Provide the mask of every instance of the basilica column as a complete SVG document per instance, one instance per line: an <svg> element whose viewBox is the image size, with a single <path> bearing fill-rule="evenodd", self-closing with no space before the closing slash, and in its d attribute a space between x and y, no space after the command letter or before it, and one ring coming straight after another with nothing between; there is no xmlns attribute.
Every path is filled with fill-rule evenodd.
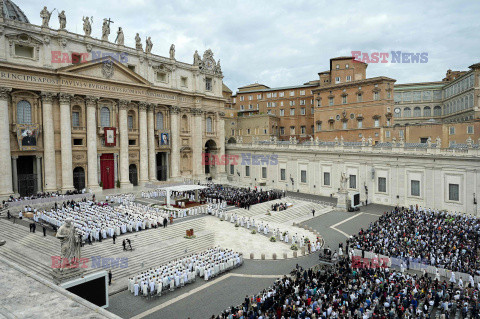
<svg viewBox="0 0 480 319"><path fill-rule="evenodd" d="M140 155L140 172L139 185L144 185L148 182L149 178L148 162L149 162L148 146L147 133L147 110L148 104L144 102L140 102L139 109L139 133Z"/></svg>
<svg viewBox="0 0 480 319"><path fill-rule="evenodd" d="M123 100L119 100L119 123L120 145L120 188L129 188L133 186L129 180L129 160L128 137L127 109L129 101Z"/></svg>
<svg viewBox="0 0 480 319"><path fill-rule="evenodd" d="M43 92L41 93L43 108L42 106L43 116L43 136L44 158L44 165L45 185L44 190L47 192L57 191L56 178L56 158L55 154L54 133L54 129L52 109L52 104L55 94L50 92Z"/></svg>
<svg viewBox="0 0 480 319"><path fill-rule="evenodd" d="M93 192L101 190L99 183L99 170L97 160L97 124L96 118L97 98L92 96L87 96L86 99L87 115L86 113L87 131L87 174L88 188L92 190Z"/></svg>
<svg viewBox="0 0 480 319"><path fill-rule="evenodd" d="M154 112L155 108L155 104L150 104L148 107L147 131L148 157L148 177L150 181L157 181L156 174L156 158L155 139Z"/></svg>
<svg viewBox="0 0 480 319"><path fill-rule="evenodd" d="M13 183L13 192L16 194L18 194L18 179L17 168L17 164L18 156L12 156L12 165Z"/></svg>
<svg viewBox="0 0 480 319"><path fill-rule="evenodd" d="M7 196L13 193L11 153L10 144L9 115L8 110L8 106L10 99L10 94L11 88L0 87L0 137L1 141L0 146L0 177L0 196Z"/></svg>
<svg viewBox="0 0 480 319"><path fill-rule="evenodd" d="M218 148L218 155L220 159L225 155L225 134L224 123L225 113L223 112L219 112L218 114L218 118L217 122L218 124L216 130L217 128L217 134L219 143ZM221 164L221 165L216 166L216 170L217 174L220 174L225 176L220 176L226 178L225 174L227 174L225 170L226 166Z"/></svg>
<svg viewBox="0 0 480 319"><path fill-rule="evenodd" d="M203 111L199 109L192 109L192 111L194 118L192 130L193 144L193 176L199 179L203 179L204 175L204 170L202 166L203 161L202 158L203 140L202 117Z"/></svg>
<svg viewBox="0 0 480 319"><path fill-rule="evenodd" d="M42 191L42 171L41 158L43 158L39 155L37 155L36 158L37 179L37 190L38 192Z"/></svg>
<svg viewBox="0 0 480 319"><path fill-rule="evenodd" d="M62 178L62 191L73 190L73 179L72 156L71 126L71 108L70 103L72 95L63 93L60 93L59 97L60 105L60 113L61 135L61 144Z"/></svg>
<svg viewBox="0 0 480 319"><path fill-rule="evenodd" d="M180 108L176 106L172 106L170 109L171 121L171 153L171 178L175 179L180 177L180 166L179 168L180 160L180 142L179 133L180 135L179 118Z"/></svg>

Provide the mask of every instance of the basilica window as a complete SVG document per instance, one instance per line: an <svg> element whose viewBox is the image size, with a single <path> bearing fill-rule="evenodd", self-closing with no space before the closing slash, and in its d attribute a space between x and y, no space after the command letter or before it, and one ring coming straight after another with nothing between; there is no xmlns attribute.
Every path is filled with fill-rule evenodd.
<svg viewBox="0 0 480 319"><path fill-rule="evenodd" d="M183 115L181 121L181 129L183 132L187 132L189 131L188 118L186 115Z"/></svg>
<svg viewBox="0 0 480 319"><path fill-rule="evenodd" d="M157 130L163 130L164 128L164 117L162 112L157 112L156 117L156 126Z"/></svg>
<svg viewBox="0 0 480 319"><path fill-rule="evenodd" d="M420 196L420 181L416 180L411 180L411 196Z"/></svg>
<svg viewBox="0 0 480 319"><path fill-rule="evenodd" d="M459 184L449 184L449 200L452 201L459 201Z"/></svg>
<svg viewBox="0 0 480 319"><path fill-rule="evenodd" d="M212 91L212 79L207 77L206 79L205 77L205 90L208 91Z"/></svg>
<svg viewBox="0 0 480 319"><path fill-rule="evenodd" d="M78 111L74 111L73 113L72 111L72 126L75 127L79 127L80 125L80 113Z"/></svg>
<svg viewBox="0 0 480 319"><path fill-rule="evenodd" d="M307 183L307 171L305 170L301 170L301 183Z"/></svg>
<svg viewBox="0 0 480 319"><path fill-rule="evenodd" d="M350 175L349 178L349 188L352 189L356 189L356 175Z"/></svg>
<svg viewBox="0 0 480 319"><path fill-rule="evenodd" d="M421 108L419 107L415 107L413 112L413 116L416 117L421 117Z"/></svg>
<svg viewBox="0 0 480 319"><path fill-rule="evenodd" d="M128 128L129 130L133 130L134 126L133 125L134 120L133 122L133 116L131 115L129 115L127 119L128 124Z"/></svg>
<svg viewBox="0 0 480 319"><path fill-rule="evenodd" d="M31 124L32 122L32 110L31 105L28 101L24 100L22 100L18 102L17 107L17 123L20 124Z"/></svg>
<svg viewBox="0 0 480 319"><path fill-rule="evenodd" d="M435 117L436 116L441 116L442 114L442 110L440 106L435 106L434 109L433 113Z"/></svg>
<svg viewBox="0 0 480 319"><path fill-rule="evenodd" d="M206 128L208 133L211 133L213 131L212 124L212 118L210 117L209 116L206 120Z"/></svg>
<svg viewBox="0 0 480 319"><path fill-rule="evenodd" d="M431 108L427 106L428 107L425 107L423 111L424 113L424 117L430 117L431 115Z"/></svg>
<svg viewBox="0 0 480 319"><path fill-rule="evenodd" d="M404 108L404 117L411 117L411 109L409 107L405 107L407 108Z"/></svg>
<svg viewBox="0 0 480 319"><path fill-rule="evenodd" d="M378 192L385 193L386 193L386 178L384 177L379 177L378 180Z"/></svg>
<svg viewBox="0 0 480 319"><path fill-rule="evenodd" d="M107 107L102 107L100 113L100 121L101 127L110 127L110 109Z"/></svg>
<svg viewBox="0 0 480 319"><path fill-rule="evenodd" d="M330 172L324 172L323 177L323 185L328 186L330 186Z"/></svg>

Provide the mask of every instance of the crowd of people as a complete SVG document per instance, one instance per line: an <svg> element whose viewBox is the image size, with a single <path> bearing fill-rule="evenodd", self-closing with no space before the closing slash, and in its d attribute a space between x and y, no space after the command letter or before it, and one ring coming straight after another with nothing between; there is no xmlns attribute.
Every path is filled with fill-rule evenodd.
<svg viewBox="0 0 480 319"><path fill-rule="evenodd" d="M454 318L460 314L464 318L478 318L480 306L479 296L480 284L476 287L472 282L462 287L450 282L440 280L424 274L420 275L403 273L386 268L352 268L349 258L343 258L336 264L319 266L312 269L305 270L298 266L292 272L290 277L285 276L275 281L274 285L253 296L246 296L245 300L241 305L231 307L218 316L212 316L212 319L237 318L254 319L279 318L371 318L375 319L392 318L429 318L434 315L442 319Z"/></svg>
<svg viewBox="0 0 480 319"><path fill-rule="evenodd" d="M362 230L350 239L350 243L355 248L405 260L407 265L413 261L433 266L473 275L480 275L480 253L479 249L480 237L480 218L472 216L431 210L414 207L408 208L397 208L390 212L385 213L366 230Z"/></svg>
<svg viewBox="0 0 480 319"><path fill-rule="evenodd" d="M195 208L180 210L171 210L155 207L151 207L123 200L124 204L113 206L84 199L86 200L79 202L70 201L60 207L55 207L49 210L37 211L34 215L33 219L37 222L44 222L58 228L64 223L67 218L72 218L77 232L82 240L89 243L120 235L127 232L138 231L161 226L166 227L167 219L172 220L202 213L205 213L205 208Z"/></svg>
<svg viewBox="0 0 480 319"><path fill-rule="evenodd" d="M196 280L196 277L200 277L206 280L213 278L223 273L241 265L243 262L243 257L238 253L231 250L218 248L212 248L204 252L190 255L170 262L157 268L152 268L128 279L128 290L136 296L141 295L148 297L154 295L161 295L162 291L168 290L172 291Z"/></svg>
<svg viewBox="0 0 480 319"><path fill-rule="evenodd" d="M226 204L242 208L249 209L251 205L260 203L285 197L285 191L265 190L254 188L243 188L227 186L219 184L211 184L208 188L200 190L200 194L202 198L210 198L228 202Z"/></svg>
<svg viewBox="0 0 480 319"><path fill-rule="evenodd" d="M289 204L285 202L286 203L276 203L271 205L271 210L274 211L281 211L286 210L289 206L290 208L291 204Z"/></svg>

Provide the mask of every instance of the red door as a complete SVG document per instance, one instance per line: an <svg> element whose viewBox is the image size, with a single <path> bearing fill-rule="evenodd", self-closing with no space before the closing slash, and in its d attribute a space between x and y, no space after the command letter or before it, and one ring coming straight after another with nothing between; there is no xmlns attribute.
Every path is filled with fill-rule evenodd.
<svg viewBox="0 0 480 319"><path fill-rule="evenodd" d="M114 164L114 154L102 154L100 158L101 180L103 185L103 189L110 189L115 187L114 182L115 171L113 170L115 169Z"/></svg>

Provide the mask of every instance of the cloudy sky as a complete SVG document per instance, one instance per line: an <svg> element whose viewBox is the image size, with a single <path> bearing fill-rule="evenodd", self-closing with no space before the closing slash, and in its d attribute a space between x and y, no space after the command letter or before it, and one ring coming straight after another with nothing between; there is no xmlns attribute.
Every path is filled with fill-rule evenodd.
<svg viewBox="0 0 480 319"><path fill-rule="evenodd" d="M234 91L241 86L257 82L273 87L301 84L318 78L317 73L328 69L330 57L351 55L351 51L374 52L386 52L397 51L419 53L428 52L428 62L424 64L370 64L367 70L367 77L384 75L395 79L400 83L442 80L447 69L466 70L470 64L480 62L480 0L459 1L417 1L365 0L349 1L337 0L333 1L315 0L310 1L256 0L233 1L229 0L192 1L182 0L167 1L153 0L92 0L70 1L50 0L14 0L22 9L33 24L41 25L39 13L45 4L50 9L66 10L67 30L83 34L82 16L93 16L94 22L92 36L100 38L102 18L110 18L114 21L110 41L115 40L117 27L121 26L125 34L125 45L134 47L134 37L137 31L143 39L150 35L154 44L152 52L167 57L170 44L175 43L177 60L192 63L194 50L198 50L202 54L205 49L211 48L216 59L220 59L224 76L224 82ZM54 12L50 23L51 27L58 28L58 13Z"/></svg>

